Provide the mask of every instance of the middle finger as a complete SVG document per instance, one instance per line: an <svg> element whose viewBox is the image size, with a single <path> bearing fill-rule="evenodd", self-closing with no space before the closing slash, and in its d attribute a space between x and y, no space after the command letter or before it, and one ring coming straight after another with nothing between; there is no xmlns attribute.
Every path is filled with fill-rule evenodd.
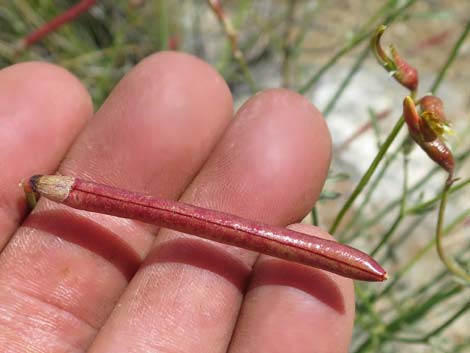
<svg viewBox="0 0 470 353"><path fill-rule="evenodd" d="M152 251L122 297L118 305L91 348L91 352L224 352L229 343L251 267L257 255L253 252L192 237L166 229L161 231ZM328 169L330 154L330 140L326 126L318 111L302 96L285 90L272 90L257 95L243 106L201 171L183 195L182 201L274 224L283 225L299 219L306 213L319 194Z"/></svg>

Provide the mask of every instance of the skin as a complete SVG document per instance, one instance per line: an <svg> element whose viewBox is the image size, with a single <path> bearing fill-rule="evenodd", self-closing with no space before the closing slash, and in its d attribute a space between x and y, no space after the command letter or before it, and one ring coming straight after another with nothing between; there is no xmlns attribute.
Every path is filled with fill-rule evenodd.
<svg viewBox="0 0 470 353"><path fill-rule="evenodd" d="M124 219L74 210L43 199L23 223L24 210L12 226L11 239L0 255L0 351L19 352L130 352L347 352L351 334L354 310L352 281L329 273L171 231ZM133 69L116 87L90 121L90 99L74 78L55 66L35 63L18 65L0 71L0 87L7 87L4 77L25 75L33 88L39 76L60 88L62 97L78 91L73 100L78 108L71 111L46 90L29 91L28 100L50 102L51 112L63 118L57 121L31 108L23 124L39 124L45 131L65 123L63 142L44 149L51 157L50 167L65 175L72 175L123 188L210 208L277 225L294 223L303 217L317 198L324 182L330 161L330 136L320 113L301 96L285 90L268 90L253 97L232 117L232 97L222 78L207 64L189 55L178 53L161 53L147 58ZM43 158L34 138L18 139L19 145L5 170L18 171L15 182L3 179L0 184L4 190L16 189L17 181L31 174L52 172L41 165ZM24 91L3 88L0 95L10 94L5 103L11 113L22 109ZM1 222L5 222L15 211L11 205L25 204L20 192L7 194L7 201ZM311 234L313 229L305 225L291 225L298 231ZM19 167L25 157L35 162L29 167ZM44 138L53 141L56 133Z"/></svg>

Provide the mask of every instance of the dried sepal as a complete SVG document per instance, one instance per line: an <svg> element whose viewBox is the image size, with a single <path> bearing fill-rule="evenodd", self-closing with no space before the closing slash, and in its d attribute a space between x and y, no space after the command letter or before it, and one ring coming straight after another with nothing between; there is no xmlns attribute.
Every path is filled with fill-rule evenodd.
<svg viewBox="0 0 470 353"><path fill-rule="evenodd" d="M455 163L452 152L450 148L445 142L442 131L444 129L436 129L434 125L429 123L429 116L433 114L434 123L438 125L443 124L445 117L443 113L443 107L438 105L432 106L438 101L425 101L424 106L429 109L419 114L412 98L408 95L403 102L403 116L408 127L411 138L426 152L429 157L449 173L452 177ZM440 123L436 121L443 119Z"/></svg>
<svg viewBox="0 0 470 353"><path fill-rule="evenodd" d="M370 45L379 63L402 85L410 90L414 94L418 87L419 79L417 70L404 60L398 53L396 49L392 44L389 48L391 53L391 58L382 47L380 41L383 34L387 26L381 25L377 29L371 39Z"/></svg>
<svg viewBox="0 0 470 353"><path fill-rule="evenodd" d="M30 211L33 210L36 205L39 198L39 194L36 193L31 186L31 183L28 181L22 180L19 185L19 186L23 191L24 192L27 206Z"/></svg>

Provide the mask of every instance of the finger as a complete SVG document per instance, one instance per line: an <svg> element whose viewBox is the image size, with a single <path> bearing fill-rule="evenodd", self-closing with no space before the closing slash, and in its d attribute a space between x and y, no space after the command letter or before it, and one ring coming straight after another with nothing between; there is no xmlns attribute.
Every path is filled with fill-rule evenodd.
<svg viewBox="0 0 470 353"><path fill-rule="evenodd" d="M40 203L11 241L0 258L0 352L13 345L19 352L36 350L51 352L82 351L89 345L97 330L101 326L154 240L151 229L137 222L108 216L70 210L45 201ZM171 198L178 196L200 168L224 129L232 113L231 97L226 85L218 74L205 63L189 55L178 53L161 53L144 60L121 81L70 150L58 171L62 174L78 175L126 188Z"/></svg>
<svg viewBox="0 0 470 353"><path fill-rule="evenodd" d="M90 352L168 352L222 352L227 348L242 299L244 287L257 254L241 249L187 236L173 231L162 230L152 251L126 291L115 310L95 342ZM204 167L182 197L185 202L240 215L275 224L284 224L301 218L307 211L319 193L328 169L330 141L326 126L318 111L302 96L285 90L271 90L257 95L242 107L230 127Z"/></svg>
<svg viewBox="0 0 470 353"><path fill-rule="evenodd" d="M72 75L62 68L44 63L33 62L14 65L0 71L0 226L0 252L26 214L26 205L23 193L18 186L20 180L34 173L53 173L72 142L85 123L92 115L93 108L88 94L80 82ZM47 153L37 154L33 152L43 147L46 143L48 146Z"/></svg>
<svg viewBox="0 0 470 353"><path fill-rule="evenodd" d="M324 271L261 255L254 267L250 285L244 301L229 352L294 352L299 353L308 352L348 353L354 317L354 294L352 280ZM332 237L315 227L303 224L294 224L291 228L297 231L326 238Z"/></svg>

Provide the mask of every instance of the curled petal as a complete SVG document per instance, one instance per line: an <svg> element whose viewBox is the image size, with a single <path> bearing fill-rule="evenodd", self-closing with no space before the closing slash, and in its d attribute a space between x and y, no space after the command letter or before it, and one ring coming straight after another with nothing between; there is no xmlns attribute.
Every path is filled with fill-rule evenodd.
<svg viewBox="0 0 470 353"><path fill-rule="evenodd" d="M374 34L371 39L370 45L379 63L389 72L395 73L396 69L396 66L392 59L389 57L383 49L380 42L382 36L387 26L381 25L376 30Z"/></svg>
<svg viewBox="0 0 470 353"><path fill-rule="evenodd" d="M394 75L397 81L411 91L416 91L419 82L417 70L401 58L394 46L391 46L391 51L394 62L396 66L396 71Z"/></svg>
<svg viewBox="0 0 470 353"><path fill-rule="evenodd" d="M411 135L415 139L413 136L420 133L421 128L420 123L421 119L418 113L413 99L408 95L403 102L403 115Z"/></svg>

